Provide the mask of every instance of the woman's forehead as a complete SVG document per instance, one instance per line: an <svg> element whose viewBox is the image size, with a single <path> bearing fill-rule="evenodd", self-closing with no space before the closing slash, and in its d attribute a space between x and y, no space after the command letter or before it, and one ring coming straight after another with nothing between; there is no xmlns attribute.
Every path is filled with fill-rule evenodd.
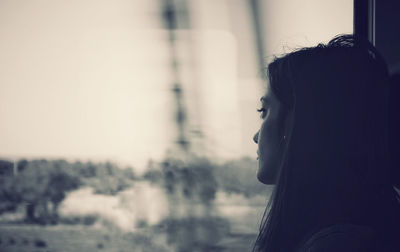
<svg viewBox="0 0 400 252"><path fill-rule="evenodd" d="M270 97L274 95L273 91L270 85L269 84L265 90L264 95L260 98L263 98L267 100L271 98Z"/></svg>
<svg viewBox="0 0 400 252"><path fill-rule="evenodd" d="M277 98L273 91L269 88L268 88L264 94L260 99L260 100L262 104L270 104L268 105L279 103L279 99L277 99Z"/></svg>

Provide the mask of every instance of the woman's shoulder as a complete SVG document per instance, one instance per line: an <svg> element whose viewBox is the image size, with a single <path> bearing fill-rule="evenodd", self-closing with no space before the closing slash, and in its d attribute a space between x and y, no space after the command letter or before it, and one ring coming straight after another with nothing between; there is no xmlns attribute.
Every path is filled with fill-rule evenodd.
<svg viewBox="0 0 400 252"><path fill-rule="evenodd" d="M361 251L363 252L374 251L375 243L375 233L373 229L367 226L363 226L351 224L337 224L322 229L311 236L300 248L299 252L329 252L338 251L345 252L350 251L354 252Z"/></svg>

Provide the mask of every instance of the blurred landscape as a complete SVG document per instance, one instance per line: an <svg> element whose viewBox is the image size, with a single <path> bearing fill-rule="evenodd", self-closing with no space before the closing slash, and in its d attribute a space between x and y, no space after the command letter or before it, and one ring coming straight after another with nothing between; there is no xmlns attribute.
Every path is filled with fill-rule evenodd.
<svg viewBox="0 0 400 252"><path fill-rule="evenodd" d="M310 0L305 6L302 1L222 0L151 0L142 1L120 0L40 0L0 0L0 7L0 251L10 252L177 251L250 251L257 234L259 225L272 188L259 183L256 178L256 144L251 140L261 124L256 111L261 96L265 94L266 88L263 70L268 60L292 49L325 41L340 33L352 33L352 1L345 0L331 1Z"/></svg>
<svg viewBox="0 0 400 252"><path fill-rule="evenodd" d="M7 251L243 251L250 250L256 236L259 224L270 192L270 188L257 183L254 175L256 164L254 159L246 158L216 164L205 158L193 157L185 161L172 158L166 158L160 162L149 161L147 170L144 174L136 175L131 167L119 167L116 163L69 162L65 160L20 160L16 162L0 160L0 251Z"/></svg>

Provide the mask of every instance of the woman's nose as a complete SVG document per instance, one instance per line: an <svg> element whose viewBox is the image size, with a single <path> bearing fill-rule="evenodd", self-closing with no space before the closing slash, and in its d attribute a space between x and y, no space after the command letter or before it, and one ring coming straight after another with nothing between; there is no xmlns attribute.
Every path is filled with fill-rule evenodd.
<svg viewBox="0 0 400 252"><path fill-rule="evenodd" d="M257 132L253 137L253 141L257 144L258 144L258 140L259 132L258 130Z"/></svg>

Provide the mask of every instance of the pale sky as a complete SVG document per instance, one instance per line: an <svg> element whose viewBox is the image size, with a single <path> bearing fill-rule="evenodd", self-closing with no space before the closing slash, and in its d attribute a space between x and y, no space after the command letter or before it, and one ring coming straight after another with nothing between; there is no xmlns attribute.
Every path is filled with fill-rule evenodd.
<svg viewBox="0 0 400 252"><path fill-rule="evenodd" d="M124 0L66 0L0 0L0 128L0 157L35 157L95 159L110 159L143 168L149 157L158 160L163 157L167 149L173 147L176 134L171 78L167 34L160 22L158 1ZM260 122L255 111L263 91L252 32L252 23L246 0L194 0L189 2L192 12L192 31L178 31L180 52L181 74L186 94L185 101L189 115L189 126L199 125L204 133L202 153L216 157L231 158L247 155L255 157L256 145L250 141ZM283 46L305 46L330 39L335 34L352 32L352 0L333 1L325 0L269 0L262 2L266 49L267 56L283 52Z"/></svg>

